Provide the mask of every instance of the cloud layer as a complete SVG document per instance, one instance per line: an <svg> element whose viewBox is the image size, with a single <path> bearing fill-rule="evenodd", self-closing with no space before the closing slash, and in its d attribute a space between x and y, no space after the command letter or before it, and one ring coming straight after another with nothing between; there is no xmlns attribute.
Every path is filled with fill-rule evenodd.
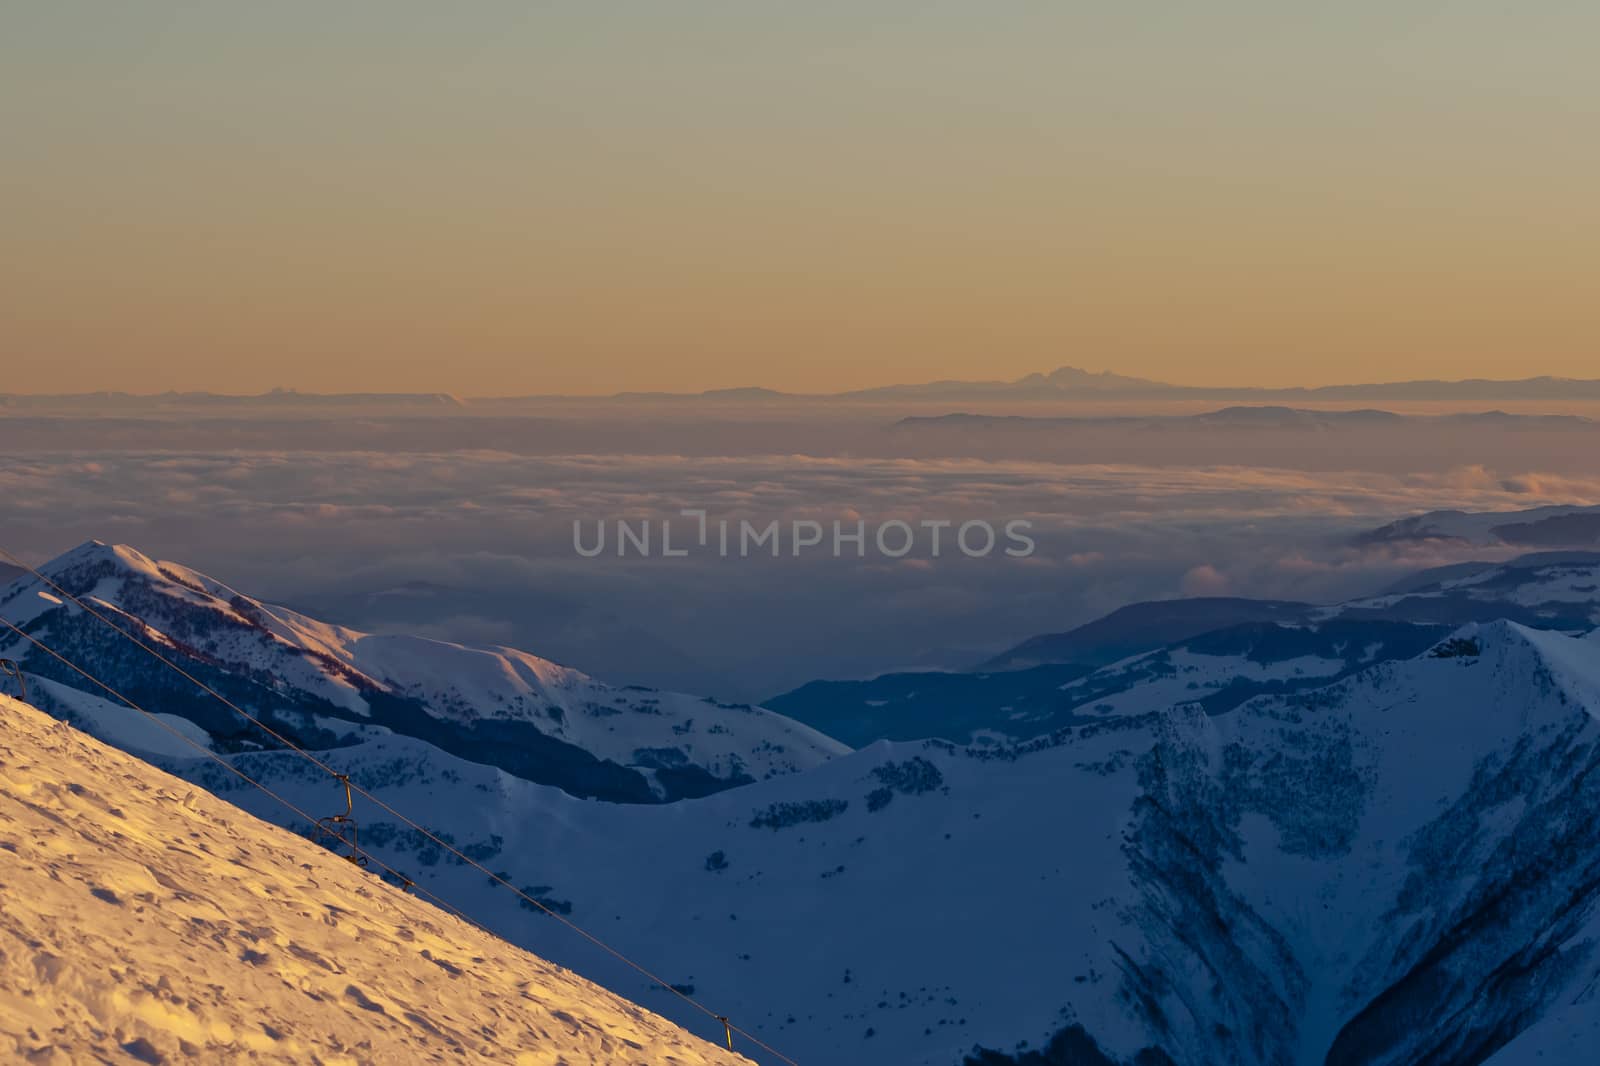
<svg viewBox="0 0 1600 1066"><path fill-rule="evenodd" d="M1457 561L1461 553L1435 546L1353 549L1349 535L1398 516L1441 508L1487 510L1600 501L1600 479L1469 466L1434 473L1314 472L1242 466L1190 468L961 460L668 456L521 456L487 451L414 454L255 452L232 455L104 452L0 457L4 546L39 560L89 537L130 542L151 553L191 563L250 591L366 628L420 631L442 638L518 645L619 680L664 684L746 698L765 696L808 679L922 666L958 666L1034 633L1064 629L1136 598L1220 593L1328 599L1365 592L1417 566ZM928 557L925 542L908 558L759 557L579 558L573 550L573 522L672 520L690 508L728 519L835 522L1028 519L1039 548L1031 559Z"/></svg>

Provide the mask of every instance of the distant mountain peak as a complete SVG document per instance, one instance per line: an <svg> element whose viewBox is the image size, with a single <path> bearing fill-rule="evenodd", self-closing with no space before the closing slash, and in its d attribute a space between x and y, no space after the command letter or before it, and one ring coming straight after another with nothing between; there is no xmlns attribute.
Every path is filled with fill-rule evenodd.
<svg viewBox="0 0 1600 1066"><path fill-rule="evenodd" d="M1091 371L1071 366L1062 366L1042 375L1030 375L1022 381L1036 377L1059 388L1086 389L1133 389L1168 388L1165 384L1147 379L1123 375L1110 371Z"/></svg>

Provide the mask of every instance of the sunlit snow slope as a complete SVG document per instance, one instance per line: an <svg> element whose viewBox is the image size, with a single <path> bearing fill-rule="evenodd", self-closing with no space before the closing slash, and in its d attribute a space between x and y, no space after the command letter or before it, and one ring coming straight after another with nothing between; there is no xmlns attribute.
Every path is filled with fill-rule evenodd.
<svg viewBox="0 0 1600 1066"><path fill-rule="evenodd" d="M749 1061L697 1039L659 1017L568 972L446 915L310 844L9 698L0 697L0 850L0 1041L0 1060L52 1064L103 1062L469 1063L564 1064L729 1064Z"/></svg>

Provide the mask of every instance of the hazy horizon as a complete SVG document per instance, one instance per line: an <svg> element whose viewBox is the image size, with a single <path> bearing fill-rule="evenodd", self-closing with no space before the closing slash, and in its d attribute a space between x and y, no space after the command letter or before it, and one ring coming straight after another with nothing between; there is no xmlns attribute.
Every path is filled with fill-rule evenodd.
<svg viewBox="0 0 1600 1066"><path fill-rule="evenodd" d="M1117 368L1096 369L1065 365L1031 369L1010 377L985 377L976 372L951 378L895 378L837 390L795 391L779 389L760 379L734 380L697 389L649 389L628 387L607 391L548 393L493 392L479 393L449 388L407 390L375 387L343 389L317 389L302 385L281 383L249 391L192 387L135 390L104 387L80 387L55 390L0 388L0 395L27 397L90 397L103 394L123 394L135 397L158 397L170 394L184 394L250 398L277 394L316 397L340 395L367 395L382 396L427 395L448 396L462 401L512 399L604 399L643 393L690 396L707 393L765 390L801 397L824 397L846 393L931 384L957 383L976 384L1011 383L1065 369L1137 379L1175 388L1246 393L1339 388L1363 388L1426 383L1457 384L1468 382L1511 384L1540 380L1600 381L1600 369L1591 369L1587 375L1534 371L1514 376L1468 376L1431 378L1393 377L1366 380L1342 379L1288 381L1277 385L1249 384L1234 381L1199 378L1184 380L1145 377Z"/></svg>

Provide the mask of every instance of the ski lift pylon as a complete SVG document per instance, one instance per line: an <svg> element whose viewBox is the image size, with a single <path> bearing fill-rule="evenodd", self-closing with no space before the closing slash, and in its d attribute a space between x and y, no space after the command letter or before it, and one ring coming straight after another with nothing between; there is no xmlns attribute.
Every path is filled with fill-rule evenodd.
<svg viewBox="0 0 1600 1066"><path fill-rule="evenodd" d="M10 659L0 659L0 677L9 677L15 680L20 694L19 698L24 703L28 702L28 696L26 679L18 663Z"/></svg>

